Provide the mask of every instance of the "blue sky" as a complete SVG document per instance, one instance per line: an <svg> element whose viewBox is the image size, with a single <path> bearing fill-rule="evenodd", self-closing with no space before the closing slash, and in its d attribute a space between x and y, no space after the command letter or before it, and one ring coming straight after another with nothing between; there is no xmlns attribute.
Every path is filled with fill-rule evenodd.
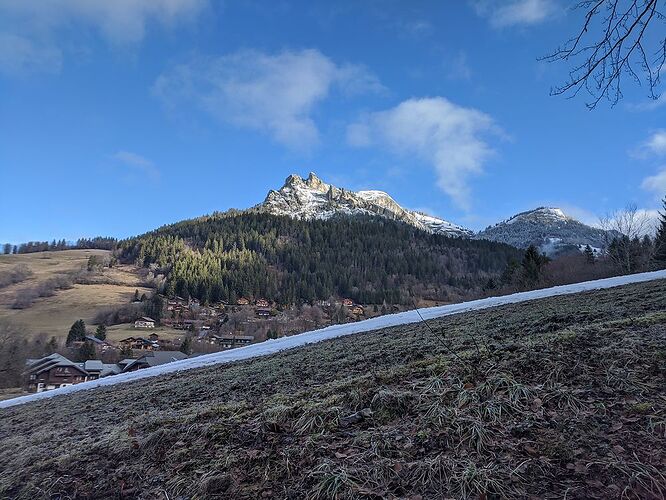
<svg viewBox="0 0 666 500"><path fill-rule="evenodd" d="M81 0L25 1L0 0L0 241L21 241L101 235L125 237L179 220L233 207L246 208L263 200L268 189L279 188L288 174L315 172L325 180L352 189L383 189L405 206L426 211L477 230L520 211L552 204L587 222L631 202L653 211L666 190L666 100L647 101L646 90L625 81L624 98L614 109L604 102L592 112L585 107L585 96L569 99L548 96L550 88L566 80L566 66L538 61L575 32L581 15L567 11L563 0L396 1L307 1L121 0L110 2Z"/></svg>

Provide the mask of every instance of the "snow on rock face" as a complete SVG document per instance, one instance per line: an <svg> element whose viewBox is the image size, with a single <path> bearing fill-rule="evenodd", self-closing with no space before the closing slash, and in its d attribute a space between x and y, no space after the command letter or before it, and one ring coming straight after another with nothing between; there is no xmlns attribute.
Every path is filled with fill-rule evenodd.
<svg viewBox="0 0 666 500"><path fill-rule="evenodd" d="M404 222L427 232L460 237L470 237L474 232L450 222L403 208L389 195L383 191L373 190L355 192L343 189L324 182L311 172L306 180L296 175L289 175L280 191L271 190L263 203L257 205L255 209L277 215L284 215L300 219L327 219L336 215L374 215Z"/></svg>
<svg viewBox="0 0 666 500"><path fill-rule="evenodd" d="M490 227L477 234L476 238L486 239L510 244L520 248L525 248L532 244L539 247L541 251L549 255L555 255L570 251L578 251L588 245L594 248L604 248L608 237L607 233L601 229L586 225L568 216L560 208L544 207L539 208L517 214L507 220Z"/></svg>

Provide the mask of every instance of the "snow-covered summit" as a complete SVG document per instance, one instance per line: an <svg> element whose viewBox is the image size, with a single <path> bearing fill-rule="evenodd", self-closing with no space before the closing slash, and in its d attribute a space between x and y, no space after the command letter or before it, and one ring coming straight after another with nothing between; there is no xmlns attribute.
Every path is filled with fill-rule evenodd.
<svg viewBox="0 0 666 500"><path fill-rule="evenodd" d="M565 214L562 209L553 207L537 207L539 208L519 213L506 220L505 223L510 224L523 221L531 221L541 223L556 224L560 222L565 222L573 219Z"/></svg>
<svg viewBox="0 0 666 500"><path fill-rule="evenodd" d="M311 172L306 179L294 174L288 176L282 188L269 191L264 202L254 208L277 215L284 215L300 219L327 219L336 215L375 215L404 222L427 232L452 236L469 237L473 232L448 221L404 208L397 203L389 194L378 190L350 191L325 182Z"/></svg>
<svg viewBox="0 0 666 500"><path fill-rule="evenodd" d="M540 207L535 209L519 213L504 221L487 228L476 235L478 238L507 243L520 248L525 248L530 245L535 245L549 255L559 254L565 251L575 251L579 248L589 245L594 248L605 248L608 236L604 230L586 225L567 215L562 209L553 207Z"/></svg>

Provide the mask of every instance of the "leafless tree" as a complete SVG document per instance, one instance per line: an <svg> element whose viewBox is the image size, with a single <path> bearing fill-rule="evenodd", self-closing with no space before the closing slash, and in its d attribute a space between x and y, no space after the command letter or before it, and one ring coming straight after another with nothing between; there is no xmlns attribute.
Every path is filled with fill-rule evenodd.
<svg viewBox="0 0 666 500"><path fill-rule="evenodd" d="M605 231L605 245L609 259L625 273L635 272L639 268L650 260L649 249L641 242L641 238L651 232L652 226L651 216L643 210L639 210L635 204L630 204L624 209L610 213L600 219L600 225Z"/></svg>
<svg viewBox="0 0 666 500"><path fill-rule="evenodd" d="M576 3L573 11L584 12L584 17L580 31L554 52L541 59L549 62L562 61L571 64L568 81L551 89L551 95L564 95L575 96L583 89L588 92L591 98L587 105L592 110L602 98L608 99L613 106L622 98L621 81L623 77L629 77L639 84L646 83L649 97L653 99L659 98L658 89L662 69L666 61L666 38L664 32L666 0L587 0Z"/></svg>

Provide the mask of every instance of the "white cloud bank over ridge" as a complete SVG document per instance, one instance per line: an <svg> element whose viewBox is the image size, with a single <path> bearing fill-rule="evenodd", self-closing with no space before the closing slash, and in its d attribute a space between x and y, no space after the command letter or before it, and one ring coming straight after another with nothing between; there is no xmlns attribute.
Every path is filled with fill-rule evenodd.
<svg viewBox="0 0 666 500"><path fill-rule="evenodd" d="M418 98L409 99L390 109L370 114L348 127L347 135L349 144L360 147L374 145L385 146L399 154L412 154L434 167L437 177L438 187L448 195L457 205L466 210L470 208L470 190L468 184L469 177L483 172L483 165L495 153L487 141L487 136L502 135L502 132L489 115L472 108L466 108L455 104L443 97Z"/></svg>
<svg viewBox="0 0 666 500"><path fill-rule="evenodd" d="M328 97L334 87L347 94L378 91L383 89L377 78L362 66L348 64L338 65L317 50L307 49L298 51L285 51L275 54L269 54L253 50L245 50L217 57L200 57L176 66L159 76L154 85L154 93L168 105L193 104L219 120L240 127L265 132L277 142L294 149L306 150L319 143L319 131L311 115L315 106Z"/></svg>
<svg viewBox="0 0 666 500"><path fill-rule="evenodd" d="M558 8L556 4L553 0L473 0L472 3L478 15L487 18L492 26L496 28L501 28L515 26L526 26L538 24L545 21L553 16L557 12Z"/></svg>

